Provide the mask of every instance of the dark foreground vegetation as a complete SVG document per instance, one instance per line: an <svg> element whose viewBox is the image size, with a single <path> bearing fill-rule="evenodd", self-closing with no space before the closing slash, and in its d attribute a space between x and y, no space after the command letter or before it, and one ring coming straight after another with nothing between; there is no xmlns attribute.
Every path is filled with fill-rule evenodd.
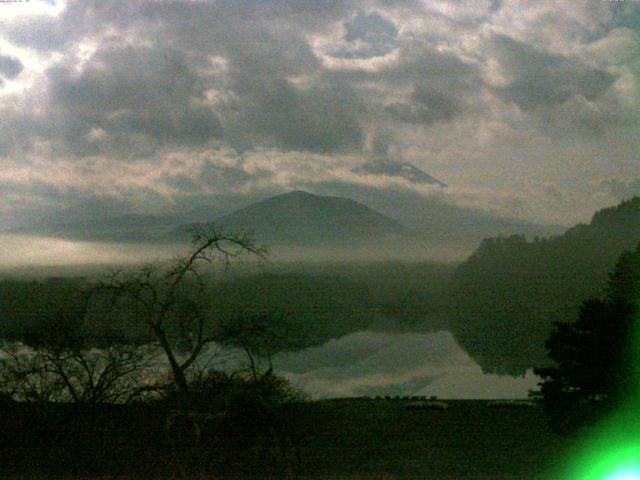
<svg viewBox="0 0 640 480"><path fill-rule="evenodd" d="M550 424L556 431L570 434L592 425L614 412L627 402L636 404L640 398L640 375L637 367L640 362L640 316L640 243L634 251L628 251L623 254L610 274L605 295L601 298L586 299L582 304L578 318L574 321L556 323L546 345L549 357L553 363L551 367L536 369L536 373L542 378L540 392Z"/></svg>
<svg viewBox="0 0 640 480"><path fill-rule="evenodd" d="M180 478L185 470L196 478L196 471L205 478L414 479L521 479L546 478L546 473L562 460L563 441L548 429L541 408L491 408L491 402L473 401L448 401L446 409L409 410L404 400L376 400L354 399L291 404L268 412L249 402L238 404L224 416L203 416L199 418L200 436L196 443L189 428L167 428L173 412L162 404L79 406L64 404L41 406L19 403L3 403L0 411L2 424L0 457L5 475L16 478Z"/></svg>
<svg viewBox="0 0 640 480"><path fill-rule="evenodd" d="M556 322L571 322L578 318L581 303L589 298L602 296L605 292L608 276L623 252L635 249L640 241L640 197L635 197L616 206L596 212L589 224L581 224L571 228L560 236L530 241L521 236L487 239L457 270L451 286L452 309L449 326L457 341L485 371L520 375L533 366L550 365L544 345Z"/></svg>
<svg viewBox="0 0 640 480"><path fill-rule="evenodd" d="M287 392L278 388L278 378L266 376L256 381L238 381L226 376L207 383L206 389L192 383L188 409L182 409L171 395L166 398L126 404L18 402L7 400L0 403L0 420L3 426L0 443L0 459L4 475L13 475L20 478L81 476L85 477L116 476L139 478L197 478L206 473L232 478L241 476L280 475L300 465L300 449L308 435L305 415L300 401L271 394Z"/></svg>

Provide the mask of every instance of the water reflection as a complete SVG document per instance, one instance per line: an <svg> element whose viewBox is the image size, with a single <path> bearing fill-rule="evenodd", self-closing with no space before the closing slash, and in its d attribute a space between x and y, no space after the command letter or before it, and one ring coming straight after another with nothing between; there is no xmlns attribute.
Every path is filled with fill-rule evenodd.
<svg viewBox="0 0 640 480"><path fill-rule="evenodd" d="M422 395L461 399L466 398L486 399L497 398L526 398L529 390L536 388L538 378L530 371L523 377L512 377L483 373L478 365L458 346L451 333L442 331L434 333L387 333L362 331L332 340L321 346L310 348L303 351L278 355L275 368L316 398L350 396Z"/></svg>

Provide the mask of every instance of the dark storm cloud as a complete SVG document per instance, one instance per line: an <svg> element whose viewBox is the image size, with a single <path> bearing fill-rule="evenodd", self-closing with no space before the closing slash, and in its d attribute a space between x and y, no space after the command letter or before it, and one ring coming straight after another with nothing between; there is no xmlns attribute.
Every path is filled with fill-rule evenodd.
<svg viewBox="0 0 640 480"><path fill-rule="evenodd" d="M392 41L397 36L398 31L394 24L377 14L364 14L360 11L353 20L345 24L346 30L345 40L350 41L360 40L368 43L375 44Z"/></svg>
<svg viewBox="0 0 640 480"><path fill-rule="evenodd" d="M307 150L319 152L335 152L356 149L362 145L364 136L359 117L361 106L356 92L349 88L336 85L320 86L306 90L299 89L283 78L266 82L262 82L245 91L245 95L238 106L245 124L240 124L241 132L245 138L263 136L267 144L273 142L275 146L288 150Z"/></svg>
<svg viewBox="0 0 640 480"><path fill-rule="evenodd" d="M12 79L18 76L23 69L23 66L19 59L10 56L0 55L0 77L3 77L7 79Z"/></svg>
<svg viewBox="0 0 640 480"><path fill-rule="evenodd" d="M237 34L225 36L219 47L228 62L228 87L235 100L225 103L225 126L228 134L226 138L237 149L246 149L258 145L278 147L285 150L306 150L318 152L336 152L356 149L361 146L364 137L360 116L364 112L357 93L347 84L329 81L316 82L300 87L291 82L290 77L301 76L316 77L321 71L320 62L308 43L298 32L287 29L280 31L267 28L263 24L238 25Z"/></svg>
<svg viewBox="0 0 640 480"><path fill-rule="evenodd" d="M17 106L2 105L0 102L0 148L6 156L32 151L34 140L44 135L52 129L52 123L46 121L39 115L30 108L21 108Z"/></svg>
<svg viewBox="0 0 640 480"><path fill-rule="evenodd" d="M138 8L109 2L70 6L62 18L43 30L65 36L57 41L43 43L64 46L73 37L92 38L85 30L87 23L101 23L97 31L111 27L127 32L152 35L139 46L123 46L108 37L78 74L74 62L53 68L49 73L52 114L56 115L54 133L76 157L111 153L123 158L149 155L157 147L169 145L198 145L213 139L222 139L239 149L273 146L288 150L331 152L351 150L361 147L364 135L359 116L362 112L356 92L347 85L317 83L300 88L289 81L291 76L317 74L321 67L301 29L301 24L311 30L324 19L329 21L346 8L344 2L289 4L285 2L137 2ZM202 104L207 88L213 88L224 97L216 106ZM213 55L225 63L219 78L212 78L209 61ZM59 25L68 26L68 33L63 35Z"/></svg>
<svg viewBox="0 0 640 480"><path fill-rule="evenodd" d="M79 76L66 68L56 68L48 72L53 105L60 110L64 121L64 136L71 150L80 155L97 154L105 138L140 135L160 144L194 145L222 136L222 126L215 112L210 107L197 103L203 100L204 84L184 61L179 53L174 51L136 47L115 48L102 49L92 58Z"/></svg>
<svg viewBox="0 0 640 480"><path fill-rule="evenodd" d="M428 42L420 41L413 41L404 45L397 61L382 66L374 71L360 69L340 70L324 72L324 75L331 78L335 81L352 83L359 85L375 82L390 87L399 88L407 86L420 86L417 88L430 88L451 93L464 89L471 89L481 86L478 65L464 61L451 53L440 51Z"/></svg>
<svg viewBox="0 0 640 480"><path fill-rule="evenodd" d="M461 111L456 100L451 96L434 89L426 88L422 86L416 86L410 97L410 102L406 104L399 103L388 106L387 109L391 115L401 122L426 124L425 125L438 121L443 121L450 120Z"/></svg>
<svg viewBox="0 0 640 480"><path fill-rule="evenodd" d="M340 58L368 58L385 55L394 49L397 46L395 40L398 34L398 30L393 23L377 14L364 14L359 11L354 19L344 24L345 34L343 39L345 43L330 52L332 56Z"/></svg>
<svg viewBox="0 0 640 480"><path fill-rule="evenodd" d="M356 168L378 156L411 165L476 193L478 182L520 199L523 178L545 185L557 180L560 191L571 188L573 179L553 180L566 158L580 157L597 182L625 170L614 162L630 164L638 125L636 85L640 72L635 52L640 11L636 2L621 2L612 18L598 9L566 2L497 0L477 2L398 0L223 0L219 1L85 0L68 2L59 13L0 19L3 55L0 59L0 80L14 77L0 86L0 156L12 162L12 172L0 168L0 177L28 185L33 179L34 198L69 203L95 189L146 209L169 201L187 202L190 195L277 190L326 182L366 182L370 188L385 188L381 169L360 176ZM43 196L36 180L63 186L62 190ZM599 158L608 143L617 159L606 165ZM235 150L231 161L213 159L224 149ZM375 145L379 130L387 133L383 152ZM55 165L56 176L43 173ZM87 164L99 165L87 174Z"/></svg>
<svg viewBox="0 0 640 480"><path fill-rule="evenodd" d="M636 2L616 2L621 4L619 5L615 5L616 9L613 20L613 25L619 27L624 27L639 31L640 31L640 3Z"/></svg>
<svg viewBox="0 0 640 480"><path fill-rule="evenodd" d="M514 103L524 110L531 110L537 107L550 107L564 103L575 95L581 95L590 100L595 100L607 90L615 80L615 76L604 71L595 69L570 58L547 53L527 44L503 35L499 35L493 40L497 57L510 78L508 86L496 90L503 99Z"/></svg>
<svg viewBox="0 0 640 480"><path fill-rule="evenodd" d="M142 2L137 1L123 2L117 0L84 0L80 2L67 1L62 12L56 16L43 15L20 17L9 22L0 20L0 26L3 33L10 41L18 45L34 48L44 52L61 51L69 48L79 41L90 39L99 34L110 29L120 29L124 26L132 26L140 22Z"/></svg>
<svg viewBox="0 0 640 480"><path fill-rule="evenodd" d="M418 42L405 47L398 60L373 72L361 70L354 70L325 72L324 76L332 82L352 85L360 89L362 96L366 98L368 111L376 111L388 115L390 120L410 124L429 125L436 122L449 121L467 110L467 104L474 101L483 84L477 64L466 63L450 53L440 52L427 43ZM400 92L408 89L411 93L398 101L382 102L378 90L380 86ZM373 91L367 91L373 84Z"/></svg>
<svg viewBox="0 0 640 480"><path fill-rule="evenodd" d="M491 0L490 11L493 12L498 11L502 6L502 0Z"/></svg>
<svg viewBox="0 0 640 480"><path fill-rule="evenodd" d="M48 76L51 103L47 117L31 123L34 134L52 140L58 153L68 152L75 156L112 155L121 159L150 156L160 146L200 145L212 139L222 140L242 151L260 146L328 153L361 150L365 136L365 115L381 106L368 105L359 93L358 76L323 75L324 70L305 36L358 12L345 22L345 41L365 44L372 54L386 53L399 33L392 22L375 13L363 13L347 2L146 2L99 2L89 1L70 4L60 18L30 22L28 36L19 21L7 33L13 41L45 49L69 48L75 41L96 38L111 28L120 33L120 37L106 37L78 73L75 59L50 69ZM467 67L454 57L427 49L424 54L410 50L397 68L390 68L375 80L391 84L414 83L414 92L407 105L399 102L387 109L402 122L421 123L451 119L459 110L456 100L444 91L444 85L459 85ZM216 79L207 70L212 55L224 60L225 67ZM206 89L214 88L223 96L215 106L203 103ZM140 34L141 46L122 45L118 38ZM317 79L301 87L290 80L297 75Z"/></svg>
<svg viewBox="0 0 640 480"><path fill-rule="evenodd" d="M233 166L206 163L191 175L181 174L166 174L161 177L163 182L183 192L193 192L206 191L211 189L223 185L225 189L232 189L240 186L260 175L250 175L241 168Z"/></svg>
<svg viewBox="0 0 640 480"><path fill-rule="evenodd" d="M53 51L67 48L79 40L85 40L105 31L114 30L118 33L126 32L134 36L158 32L163 34L162 40L209 52L216 49L218 43L240 36L248 29L269 27L270 23L276 23L290 30L312 31L324 28L327 23L340 19L352 9L352 2L345 0L308 0L296 1L266 0L179 1L135 0L124 2L120 0L84 0L80 2L68 2L62 14L57 17L44 16L24 18L0 24L4 33L12 42L44 51Z"/></svg>

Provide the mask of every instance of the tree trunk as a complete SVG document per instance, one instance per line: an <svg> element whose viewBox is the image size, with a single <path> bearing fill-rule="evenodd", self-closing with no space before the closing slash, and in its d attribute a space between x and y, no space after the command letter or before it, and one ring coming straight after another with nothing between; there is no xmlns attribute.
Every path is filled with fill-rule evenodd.
<svg viewBox="0 0 640 480"><path fill-rule="evenodd" d="M164 331L160 327L154 326L154 330L158 338L168 360L171 368L173 377L178 390L178 399L180 408L184 410L186 409L189 390L187 381L183 370L176 358Z"/></svg>

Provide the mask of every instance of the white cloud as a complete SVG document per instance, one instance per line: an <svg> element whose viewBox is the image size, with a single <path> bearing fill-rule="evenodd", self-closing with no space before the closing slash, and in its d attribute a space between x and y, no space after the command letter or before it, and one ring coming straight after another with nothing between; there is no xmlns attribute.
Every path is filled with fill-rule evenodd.
<svg viewBox="0 0 640 480"><path fill-rule="evenodd" d="M17 20L26 17L37 17L41 16L56 17L60 15L64 10L67 2L64 0L15 0L17 1L3 2L0 6L0 21L7 20Z"/></svg>
<svg viewBox="0 0 640 480"><path fill-rule="evenodd" d="M366 161L372 153L369 140L384 130L389 151L447 183L462 201L539 221L568 223L584 219L606 200L590 193L591 185L612 178L640 176L637 160L640 88L638 27L630 14L632 2L614 8L609 2L551 0L457 1L430 1L286 2L73 2L33 2L0 5L0 54L17 59L23 66L19 74L0 82L0 159L4 184L20 185L26 197L30 181L36 197L43 184L67 193L95 191L143 204L149 192L177 202L187 181L197 192L233 190L240 192L293 188L335 181L386 188L417 189L416 185L394 177L354 175L353 167ZM168 158L192 157L179 165ZM550 188L562 195L544 195Z"/></svg>

